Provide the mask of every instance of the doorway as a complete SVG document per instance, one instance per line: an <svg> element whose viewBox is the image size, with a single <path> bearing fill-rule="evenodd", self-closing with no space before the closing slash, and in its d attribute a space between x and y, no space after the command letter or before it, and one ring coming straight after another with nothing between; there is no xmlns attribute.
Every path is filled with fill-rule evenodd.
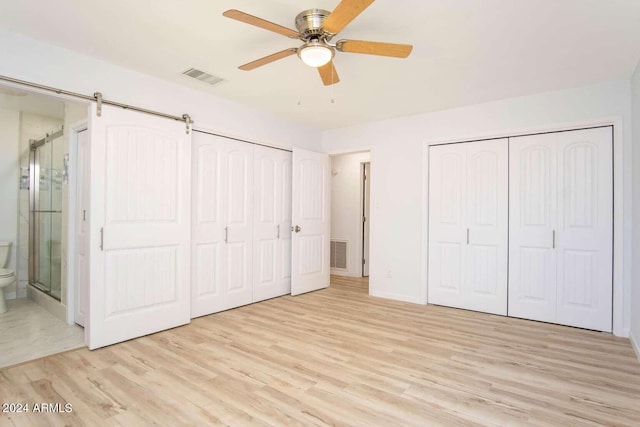
<svg viewBox="0 0 640 427"><path fill-rule="evenodd" d="M0 368L84 345L83 329L69 322L66 315L70 292L67 264L62 256L69 249L65 227L69 214L67 192L69 188L68 160L69 134L64 126L73 119L75 110L86 117L86 107L59 98L0 84L0 150L3 154L0 163L0 175L6 178L0 184L0 200L3 207L0 224L0 240L11 243L9 256L0 267L14 272L15 280L4 289L8 311L0 315L0 334L3 338L0 348Z"/></svg>
<svg viewBox="0 0 640 427"><path fill-rule="evenodd" d="M370 171L371 169L370 162L362 163L362 187L361 191L362 197L362 271L362 277L369 277L369 254L370 214Z"/></svg>
<svg viewBox="0 0 640 427"><path fill-rule="evenodd" d="M370 151L365 151L331 156L331 173L332 177L331 188L331 248L330 253L331 275L338 276L369 278L369 206L370 194L369 185L371 177Z"/></svg>

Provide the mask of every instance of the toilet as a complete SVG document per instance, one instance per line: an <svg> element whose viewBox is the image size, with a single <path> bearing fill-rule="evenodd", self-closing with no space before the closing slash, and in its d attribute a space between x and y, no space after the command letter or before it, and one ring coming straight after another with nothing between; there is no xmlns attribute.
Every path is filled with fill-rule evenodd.
<svg viewBox="0 0 640 427"><path fill-rule="evenodd" d="M7 307L4 293L4 289L15 282L15 276L14 271L6 268L0 268L0 314L7 312ZM0 241L0 267L6 267L8 263L11 246L11 242Z"/></svg>

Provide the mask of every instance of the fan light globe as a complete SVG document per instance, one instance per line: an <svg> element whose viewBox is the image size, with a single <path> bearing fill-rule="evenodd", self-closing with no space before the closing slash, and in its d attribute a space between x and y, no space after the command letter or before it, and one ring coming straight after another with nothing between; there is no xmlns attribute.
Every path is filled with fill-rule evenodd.
<svg viewBox="0 0 640 427"><path fill-rule="evenodd" d="M318 67L322 66L326 64L331 60L335 53L328 47L321 44L317 42L310 42L309 44L301 48L299 52L299 56L302 61L307 65L311 67Z"/></svg>

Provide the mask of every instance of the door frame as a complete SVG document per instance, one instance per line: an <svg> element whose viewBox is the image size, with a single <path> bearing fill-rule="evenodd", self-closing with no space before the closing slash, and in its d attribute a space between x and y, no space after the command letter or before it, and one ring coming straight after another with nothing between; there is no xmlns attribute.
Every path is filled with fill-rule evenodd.
<svg viewBox="0 0 640 427"><path fill-rule="evenodd" d="M361 223L360 238L360 259L367 262L367 275L365 276L365 263L361 261L361 277L368 277L370 273L369 269L370 263L370 234L371 198L371 161L360 162L360 212L360 217L365 220ZM369 188L369 198L366 197L367 194L366 189L368 184ZM365 231L368 226L369 230L368 236L364 236L366 235ZM368 176L366 173L366 167L368 164ZM368 256L365 260L365 248ZM369 216L366 215L367 211L367 203ZM365 237L367 238L365 242Z"/></svg>
<svg viewBox="0 0 640 427"><path fill-rule="evenodd" d="M629 185L623 186L624 173L630 174L630 155L626 160L623 155L624 138L623 118L615 116L597 119L521 128L507 129L491 132L480 132L446 138L437 138L423 141L422 194L422 231L421 245L423 253L421 260L421 300L423 304L428 304L427 292L428 286L428 224L429 146L436 145L477 141L500 138L505 138L535 134L575 130L594 127L613 126L613 274L613 334L617 336L628 337L630 324L631 259L630 252L631 236L623 234L624 229L629 228L631 219L630 210L631 191Z"/></svg>
<svg viewBox="0 0 640 427"><path fill-rule="evenodd" d="M67 228L66 237L66 261L67 265L66 274L66 321L68 325L75 325L76 299L76 291L78 286L76 274L76 224L77 194L79 182L77 175L78 167L78 134L83 131L88 131L88 103L87 105L87 117L75 123L70 126L69 135L68 153L69 157L68 164L68 172L67 195L68 204L66 224ZM88 322L88 318L86 318L84 323ZM87 344L85 335L85 345Z"/></svg>
<svg viewBox="0 0 640 427"><path fill-rule="evenodd" d="M369 152L369 160L365 162L360 162L359 173L360 177L359 188L359 213L361 219L364 214L362 201L363 199L363 190L364 192L362 177L364 163L369 163L370 173L371 174L374 167L374 154L375 150L373 146L367 146L344 150L327 151L327 153L331 158L343 155L356 154L365 152ZM370 180L370 197L369 202L370 206L369 218L366 219L371 223L370 219L374 216L374 209L373 211L375 197L374 194L375 183ZM360 254L360 260L363 256L363 228L362 226L358 228L359 241L358 242L358 250ZM368 294L372 296L371 291L372 287L370 283L375 282L376 275L372 273L371 268L372 263L369 261L369 279ZM369 257L371 260L371 248L373 247L371 244L371 230L370 228L369 239ZM361 265L359 271L362 278L363 269Z"/></svg>

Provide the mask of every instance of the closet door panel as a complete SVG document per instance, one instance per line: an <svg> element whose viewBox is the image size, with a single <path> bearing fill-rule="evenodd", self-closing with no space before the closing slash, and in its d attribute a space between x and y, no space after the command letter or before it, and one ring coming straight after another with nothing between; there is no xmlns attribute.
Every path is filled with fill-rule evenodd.
<svg viewBox="0 0 640 427"><path fill-rule="evenodd" d="M224 229L226 225L226 212L224 208L225 190L226 148L223 139L214 136L195 133L193 139L194 143L192 169L194 196L192 214L193 227L192 236L192 295L191 318L208 314L223 309L225 302L226 276L226 246L224 240Z"/></svg>
<svg viewBox="0 0 640 427"><path fill-rule="evenodd" d="M556 259L553 240L556 228L556 177L555 134L539 135L511 138L509 144L510 157L509 164L509 198L510 202L509 221L509 290L508 313L511 316L551 322L555 321L557 300L556 295Z"/></svg>
<svg viewBox="0 0 640 427"><path fill-rule="evenodd" d="M610 332L612 328L612 148L611 127L558 133L558 162L559 166L558 187L558 239L557 243L558 261L558 295L557 318L559 323Z"/></svg>
<svg viewBox="0 0 640 427"><path fill-rule="evenodd" d="M508 207L508 139L466 143L467 161L466 205L467 209L466 264L464 286L465 308L502 315L507 315L507 269L508 249L507 245Z"/></svg>
<svg viewBox="0 0 640 427"><path fill-rule="evenodd" d="M227 297L225 308L231 308L247 304L252 302L252 284L253 255L252 251L253 205L253 164L252 147L246 144L228 141L226 159L226 203L227 217L225 235L227 251L226 291Z"/></svg>
<svg viewBox="0 0 640 427"><path fill-rule="evenodd" d="M292 236L291 232L292 220L292 154L289 152L280 152L279 169L282 176L280 183L281 192L278 204L280 208L279 223L279 237L277 249L278 253L277 257L280 268L277 270L281 284L281 295L290 294L291 290L291 276L292 250L291 243Z"/></svg>
<svg viewBox="0 0 640 427"><path fill-rule="evenodd" d="M429 226L428 281L428 303L464 308L463 285L465 266L466 218L465 194L466 176L466 144L454 144L429 147Z"/></svg>
<svg viewBox="0 0 640 427"><path fill-rule="evenodd" d="M290 220L291 192L287 193L286 188L291 188L291 176L285 170L288 158L290 172L290 153L281 150L259 147L254 148L254 177L255 187L254 204L254 271L253 302L288 294L290 290L290 267L285 268L284 262L290 262L290 254L284 254L283 248L288 248L290 253L290 245L283 244L285 239L290 240ZM289 212L285 214L282 209L289 207ZM290 219L286 224L285 215Z"/></svg>

